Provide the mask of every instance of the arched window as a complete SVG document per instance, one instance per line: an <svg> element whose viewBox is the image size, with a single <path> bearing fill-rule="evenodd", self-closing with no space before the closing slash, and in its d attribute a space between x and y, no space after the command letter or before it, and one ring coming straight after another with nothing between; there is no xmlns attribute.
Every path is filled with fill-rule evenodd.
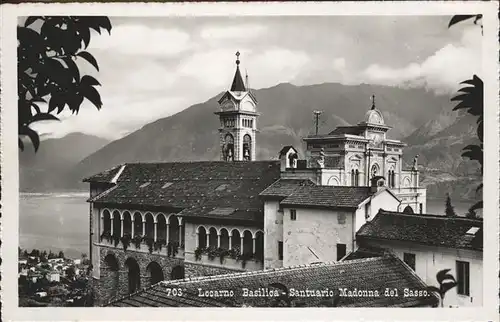
<svg viewBox="0 0 500 322"><path fill-rule="evenodd" d="M207 247L206 242L206 231L204 227L200 226L198 229L198 246L201 250L201 248L205 248Z"/></svg>
<svg viewBox="0 0 500 322"><path fill-rule="evenodd" d="M140 269L138 264L136 260L135 259L130 257L125 261L125 265L128 271L128 290L129 294L134 293L140 289Z"/></svg>
<svg viewBox="0 0 500 322"><path fill-rule="evenodd" d="M176 266L172 269L171 276L171 280L183 279L185 277L184 268L185 267L178 265L180 266Z"/></svg>
<svg viewBox="0 0 500 322"><path fill-rule="evenodd" d="M251 232L247 230L245 230L243 236L243 251L242 253L246 255L250 255L253 254L254 250L253 249L253 237Z"/></svg>
<svg viewBox="0 0 500 322"><path fill-rule="evenodd" d="M213 227L212 226L209 230L209 247L213 247L217 248L218 240L217 230Z"/></svg>
<svg viewBox="0 0 500 322"><path fill-rule="evenodd" d="M169 218L169 242L175 243L179 243L179 236L180 232L179 225L179 220L177 216L175 215L171 215Z"/></svg>
<svg viewBox="0 0 500 322"><path fill-rule="evenodd" d="M251 160L251 148L252 140L250 136L251 135L245 134L243 138L243 159L249 161Z"/></svg>
<svg viewBox="0 0 500 322"><path fill-rule="evenodd" d="M124 231L123 233L124 235L129 234L127 235L131 236L132 224L130 212L126 211L123 214L123 227Z"/></svg>
<svg viewBox="0 0 500 322"><path fill-rule="evenodd" d="M355 176L354 174L355 178L355 186L359 186L359 171L357 168L355 171Z"/></svg>
<svg viewBox="0 0 500 322"><path fill-rule="evenodd" d="M238 249L240 252L241 254L241 237L240 233L237 229L233 229L231 235L231 241L232 249Z"/></svg>
<svg viewBox="0 0 500 322"><path fill-rule="evenodd" d="M166 228L167 228L165 215L163 214L159 214L157 217L157 239L158 241L162 241L166 243Z"/></svg>
<svg viewBox="0 0 500 322"><path fill-rule="evenodd" d="M355 171L353 168L351 171L351 186L355 186Z"/></svg>
<svg viewBox="0 0 500 322"><path fill-rule="evenodd" d="M377 164L374 164L371 168L371 176L372 178L378 175L379 167Z"/></svg>
<svg viewBox="0 0 500 322"><path fill-rule="evenodd" d="M396 183L395 171L393 170L392 169L391 179L392 187L395 187L396 186L395 182Z"/></svg>
<svg viewBox="0 0 500 322"><path fill-rule="evenodd" d="M108 210L104 210L103 213L103 222L102 233L111 233L111 224L112 224L110 212Z"/></svg>
<svg viewBox="0 0 500 322"><path fill-rule="evenodd" d="M134 215L134 237L137 236L142 236L143 234L143 229L142 216L139 212L135 212Z"/></svg>
<svg viewBox="0 0 500 322"><path fill-rule="evenodd" d="M229 248L229 235L228 231L224 228L222 228L220 234L220 248L228 250Z"/></svg>
<svg viewBox="0 0 500 322"><path fill-rule="evenodd" d="M405 207L403 211L403 213L411 214L415 213L414 212L411 206L409 206L409 205Z"/></svg>
<svg viewBox="0 0 500 322"><path fill-rule="evenodd" d="M117 210L113 211L113 237L121 237L121 219L120 214Z"/></svg>
<svg viewBox="0 0 500 322"><path fill-rule="evenodd" d="M151 285L156 284L159 282L164 280L164 276L163 271L161 267L158 263L153 261L148 265L146 269L149 279L150 286Z"/></svg>
<svg viewBox="0 0 500 322"><path fill-rule="evenodd" d="M255 241L255 253L256 259L259 259L262 263L264 256L264 235L262 231L258 231L256 234Z"/></svg>
<svg viewBox="0 0 500 322"><path fill-rule="evenodd" d="M223 153L225 162L226 161L233 161L234 159L234 139L232 135L228 133L225 137L224 142Z"/></svg>
<svg viewBox="0 0 500 322"><path fill-rule="evenodd" d="M145 229L146 237L150 238L154 238L154 219L152 214L151 213L147 213L145 216Z"/></svg>
<svg viewBox="0 0 500 322"><path fill-rule="evenodd" d="M118 262L115 256L109 253L104 259L104 264L101 270L101 280L109 287L110 291L111 298L115 298L118 294L119 278L119 267Z"/></svg>

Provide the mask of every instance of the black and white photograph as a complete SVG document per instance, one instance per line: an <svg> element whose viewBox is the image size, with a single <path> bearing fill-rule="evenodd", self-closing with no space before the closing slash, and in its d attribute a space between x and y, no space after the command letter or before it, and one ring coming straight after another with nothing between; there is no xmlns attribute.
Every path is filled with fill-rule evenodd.
<svg viewBox="0 0 500 322"><path fill-rule="evenodd" d="M484 178L489 178L498 191L498 169L490 173L485 148L498 150L498 139L485 140L488 118L495 118L496 128L487 135L498 137L497 98L487 101L485 92L491 73L485 70L485 36L493 31L487 24L484 5L477 10L434 14L318 14L270 15L260 14L176 15L160 12L156 15L106 14L18 14L17 19L17 109L2 105L2 121L6 124L6 108L17 114L18 133L10 132L9 141L16 141L18 167L16 237L9 246L18 245L16 271L17 297L15 305L20 308L98 307L102 309L133 308L433 308L483 308L488 303L483 262L487 226L492 228L498 265L498 207L487 210ZM494 275L495 295L498 304L498 273ZM2 195L7 190L4 164Z"/></svg>

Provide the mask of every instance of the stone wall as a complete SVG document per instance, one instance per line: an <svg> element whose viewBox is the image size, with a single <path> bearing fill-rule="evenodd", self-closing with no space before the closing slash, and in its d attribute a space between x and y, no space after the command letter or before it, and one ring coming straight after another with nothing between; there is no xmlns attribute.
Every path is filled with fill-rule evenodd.
<svg viewBox="0 0 500 322"><path fill-rule="evenodd" d="M160 265L164 280L170 280L174 269L184 268L184 260L181 258L170 258L162 255L136 252L130 249L126 251L111 247L100 246L100 278L94 280L94 288L96 305L102 305L114 299L120 298L128 294L128 273L129 271L125 261L129 260L134 261L138 264L140 273L140 288L142 289L151 285L148 267L152 262ZM109 265L116 260L115 264ZM108 260L105 259L109 255ZM178 276L181 278L185 276Z"/></svg>
<svg viewBox="0 0 500 322"><path fill-rule="evenodd" d="M241 272L241 270L236 270L218 267L215 267L188 262L184 263L185 273L185 277L188 278L204 276L208 276L228 274Z"/></svg>

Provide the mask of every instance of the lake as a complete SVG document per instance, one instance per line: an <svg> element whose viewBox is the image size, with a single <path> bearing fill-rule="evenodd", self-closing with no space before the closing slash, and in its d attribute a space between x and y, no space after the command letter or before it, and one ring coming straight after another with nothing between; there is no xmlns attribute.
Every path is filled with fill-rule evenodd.
<svg viewBox="0 0 500 322"><path fill-rule="evenodd" d="M79 258L83 252L88 255L89 249L89 205L86 201L89 192L80 193L20 193L20 202L19 226L20 234L20 247L30 251L34 248L56 252L63 251L68 258ZM427 213L444 214L445 200L427 200ZM457 213L463 215L473 203L472 201L452 201Z"/></svg>

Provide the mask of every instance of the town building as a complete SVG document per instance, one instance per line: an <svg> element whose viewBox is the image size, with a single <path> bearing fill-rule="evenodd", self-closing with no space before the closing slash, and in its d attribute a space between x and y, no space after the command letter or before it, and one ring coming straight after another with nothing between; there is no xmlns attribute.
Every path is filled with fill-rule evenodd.
<svg viewBox="0 0 500 322"><path fill-rule="evenodd" d="M97 304L116 303L116 299L159 291L166 284L186 283L195 287L196 283L224 283L225 278L246 280L263 278L270 283L288 283L287 288L292 287L295 271L292 267L305 265L302 272L312 272L309 279L297 280L307 286L322 275L342 271L344 275L338 279L331 277L324 283L336 287L355 271L356 261L372 254L362 249L374 248L376 254L391 252L391 265L382 265L383 269L374 267L388 259L367 260L368 272L380 271L382 275L401 270L413 277L396 282L395 288L425 283L434 284L433 275L441 266L436 264L446 251L456 249L453 245L433 249L433 262L419 253L418 259L426 262L429 269L413 271L403 247L423 247L419 241L432 238L433 230L420 229L421 239L388 242L365 236L366 227L374 226L389 212L403 222L402 227L410 226L419 218L426 218L426 189L419 186L418 158L409 169L404 168L402 157L405 143L387 138L389 126L385 125L382 114L375 106L374 100L364 119L356 126L340 127L326 135L317 134L304 138L306 149L305 159L301 159L297 149L287 145L277 153L278 160L256 161L257 99L242 79L238 52L234 79L230 88L219 100L220 110L214 113L220 118L220 160L195 162L125 163L84 179L90 186L90 258L93 268L93 285ZM404 302L370 302L369 306L427 306L435 302L408 301ZM471 256L477 260L472 267L480 267L482 251ZM480 305L481 299L474 291L473 305ZM261 305L237 301L226 305ZM456 271L465 279L465 265ZM166 306L183 306L180 302L167 302ZM342 306L357 306L348 301ZM463 259L461 251L454 257ZM147 303L138 299L131 303ZM198 302L185 300L195 306ZM145 287L150 291L138 292ZM370 279L369 283L376 283L376 279Z"/></svg>

